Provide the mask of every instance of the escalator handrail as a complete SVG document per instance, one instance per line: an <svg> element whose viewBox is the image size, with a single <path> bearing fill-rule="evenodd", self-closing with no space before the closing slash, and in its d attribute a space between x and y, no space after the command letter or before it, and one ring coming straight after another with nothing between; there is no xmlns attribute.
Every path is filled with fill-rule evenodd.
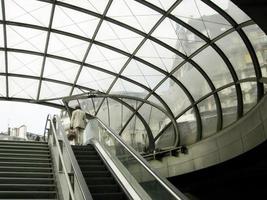
<svg viewBox="0 0 267 200"><path fill-rule="evenodd" d="M73 171L74 175L76 178L78 185L81 190L82 195L84 200L93 200L93 199L85 181L79 166L72 149L66 135L60 119L57 115L54 115L53 119L55 119L57 123L58 133L56 133L56 130L53 123L52 124L51 122L53 131L56 137L57 138L57 134L61 133L60 135L62 139L63 144L66 149L69 161L70 161ZM64 165L64 161L62 161L62 165ZM56 142L57 140L56 138ZM71 188L72 190L72 187Z"/></svg>
<svg viewBox="0 0 267 200"><path fill-rule="evenodd" d="M125 143L120 137L118 134L117 134L106 125L99 119L96 117L95 119L118 141L134 158L152 175L169 193L177 199L180 200L185 200L189 199L176 188L165 178L160 175L154 170L150 167L149 168L149 163L130 146Z"/></svg>

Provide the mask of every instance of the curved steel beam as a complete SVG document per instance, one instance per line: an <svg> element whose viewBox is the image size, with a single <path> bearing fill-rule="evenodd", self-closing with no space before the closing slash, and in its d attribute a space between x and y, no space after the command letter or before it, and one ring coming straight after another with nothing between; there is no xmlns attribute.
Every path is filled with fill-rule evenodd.
<svg viewBox="0 0 267 200"><path fill-rule="evenodd" d="M236 27L236 30L240 36L247 48L253 63L255 74L258 80L262 78L262 74L260 69L260 65L255 51L249 39L245 33L241 28L238 28L238 23L226 12L210 0L202 0L202 1L213 9L220 14L234 27ZM257 84L257 99L258 101L263 97L264 93L264 88L263 83L262 83L258 81Z"/></svg>
<svg viewBox="0 0 267 200"><path fill-rule="evenodd" d="M197 100L196 100L194 104L189 106L186 108L175 117L175 121L176 120L189 110L193 108L193 107L209 97L214 95L214 94L219 92L229 87L235 86L236 83L234 82L230 82L232 83L228 83L228 84L216 89L216 90L209 93ZM237 84L239 84L249 82L258 82L257 78L248 78L244 79L238 80ZM171 123L168 123L159 133L155 138L155 142L164 132L169 126L170 128ZM267 84L267 81L266 82Z"/></svg>
<svg viewBox="0 0 267 200"><path fill-rule="evenodd" d="M68 97L63 98L63 102L68 102L75 99L80 98L78 99L94 98L112 98L119 98L135 100L152 106L164 113L171 121L173 123L175 134L179 134L177 124L173 117L163 108L160 106L154 103L147 100L145 100L141 98L132 96L115 94L106 94L95 91L95 92L84 93L84 94L79 95L75 95ZM136 113L137 115L138 110L135 109L132 115L133 117ZM122 129L119 134L121 134L123 130L124 129Z"/></svg>

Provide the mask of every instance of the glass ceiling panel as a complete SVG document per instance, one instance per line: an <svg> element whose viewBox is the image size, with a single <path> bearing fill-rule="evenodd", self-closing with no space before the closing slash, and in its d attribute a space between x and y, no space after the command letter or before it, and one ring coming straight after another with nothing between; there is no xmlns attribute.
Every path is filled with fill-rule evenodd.
<svg viewBox="0 0 267 200"><path fill-rule="evenodd" d="M144 98L148 93L148 91L130 82L119 78L116 82L115 84L112 88L110 92L112 94L124 94L130 96L138 97L140 98Z"/></svg>
<svg viewBox="0 0 267 200"><path fill-rule="evenodd" d="M129 53L132 53L143 39L143 37L127 29L114 24L106 21L103 21L103 22L97 35L96 40L107 44L111 46L113 46Z"/></svg>
<svg viewBox="0 0 267 200"><path fill-rule="evenodd" d="M4 51L0 51L0 73L4 73L3 72L5 73L6 72L5 65L5 55Z"/></svg>
<svg viewBox="0 0 267 200"><path fill-rule="evenodd" d="M243 29L253 46L255 51L261 68L262 74L263 77L267 77L267 37L265 33L256 25L252 25L244 28Z"/></svg>
<svg viewBox="0 0 267 200"><path fill-rule="evenodd" d="M4 47L4 42L3 29L3 25L0 24L0 47ZM1 17L1 13L0 15Z"/></svg>
<svg viewBox="0 0 267 200"><path fill-rule="evenodd" d="M59 0L61 1L69 4L73 4L74 5L82 8L85 9L95 11L93 12L103 13L108 2L108 0L74 0L76 1L70 0Z"/></svg>
<svg viewBox="0 0 267 200"><path fill-rule="evenodd" d="M74 82L75 76L77 73L80 66L80 65L56 59L48 58L46 58L46 62L44 70L44 74L43 76L47 78L58 80L66 82Z"/></svg>
<svg viewBox="0 0 267 200"><path fill-rule="evenodd" d="M172 13L174 15L197 30L211 39L219 35L230 28L231 28L231 25L220 15L214 10L201 1L199 0L186 0L184 1L183 1L176 7Z"/></svg>
<svg viewBox="0 0 267 200"><path fill-rule="evenodd" d="M256 105L257 101L257 87L256 82L245 82L240 84L241 86L243 96L244 108L244 113L248 112L252 107Z"/></svg>
<svg viewBox="0 0 267 200"><path fill-rule="evenodd" d="M125 69L122 74L122 75L127 77L140 83L150 88L154 88L165 76L161 73L135 60L132 60Z"/></svg>
<svg viewBox="0 0 267 200"><path fill-rule="evenodd" d="M238 23L241 23L250 20L250 18L241 10L234 4L229 0L210 0L216 4L227 13Z"/></svg>
<svg viewBox="0 0 267 200"><path fill-rule="evenodd" d="M6 77L4 76L0 76L0 86L1 84L0 91L0 97L5 97L6 95Z"/></svg>
<svg viewBox="0 0 267 200"><path fill-rule="evenodd" d="M76 60L82 61L83 58L85 54L86 50L89 45L89 43L82 40L76 39L71 37L65 36L59 34L51 33L50 38L48 52L48 54L52 54L68 58Z"/></svg>
<svg viewBox="0 0 267 200"><path fill-rule="evenodd" d="M188 145L196 142L197 138L197 125L196 120L195 113L193 109L191 109L189 110L179 118L177 120L179 130L181 145Z"/></svg>
<svg viewBox="0 0 267 200"><path fill-rule="evenodd" d="M59 6L56 6L53 22L53 28L56 29L72 33L83 36L88 38L92 38L93 35L96 27L99 21L99 18L94 17L90 15L77 11Z"/></svg>
<svg viewBox="0 0 267 200"><path fill-rule="evenodd" d="M229 87L219 92L218 93L220 100L222 108L223 120L223 127L226 127L232 123L237 119L237 97L236 93L235 86L231 86L233 87Z"/></svg>
<svg viewBox="0 0 267 200"><path fill-rule="evenodd" d="M213 82L213 83L217 88L222 86L228 83L233 82L233 80L229 70L228 69L226 65L222 59L215 50L210 47L208 47L195 56L193 59L196 63L198 63L207 74ZM209 55L209 59L206 58L208 57L205 57Z"/></svg>
<svg viewBox="0 0 267 200"><path fill-rule="evenodd" d="M200 112L202 123L202 137L205 138L209 137L210 136L216 132L217 126L217 111L215 101L213 96L210 96L198 104L198 107Z"/></svg>
<svg viewBox="0 0 267 200"><path fill-rule="evenodd" d="M8 78L9 82L9 96L12 97L22 98L31 99L35 99L36 97L38 88L39 80L31 79L27 78L11 77L10 77Z"/></svg>
<svg viewBox="0 0 267 200"><path fill-rule="evenodd" d="M44 99L55 98L64 97L69 95L70 93L71 87L66 85L55 83L47 81L42 81L41 91L40 96L40 100Z"/></svg>
<svg viewBox="0 0 267 200"><path fill-rule="evenodd" d="M205 42L197 36L190 31L186 29L172 20L168 18L166 18L151 35L155 37L186 55L190 55L192 53L197 49L205 44Z"/></svg>
<svg viewBox="0 0 267 200"><path fill-rule="evenodd" d="M174 81L169 78L155 91L158 95L160 95L162 99L166 102L175 116L177 115L183 110L191 104L188 98L184 92Z"/></svg>
<svg viewBox="0 0 267 200"><path fill-rule="evenodd" d="M175 67L183 61L183 59L182 58L171 51L161 46L156 43L149 40L147 40L142 46L138 52L137 52L136 56L141 58L147 61L164 70L168 72L169 72Z"/></svg>
<svg viewBox="0 0 267 200"><path fill-rule="evenodd" d="M139 3L134 1L116 0L115 2L114 0L107 14L107 16L111 17L117 20L126 24L128 24L135 28L147 33L150 31L153 26L154 26L161 16L159 13L149 8L144 6Z"/></svg>
<svg viewBox="0 0 267 200"><path fill-rule="evenodd" d="M78 80L77 84L86 87L91 88L97 90L101 90L99 91L104 92L107 90L114 79L115 78L114 76L97 70L91 69L87 67L83 67L83 68L79 77Z"/></svg>
<svg viewBox="0 0 267 200"><path fill-rule="evenodd" d="M43 60L43 57L40 56L36 56L28 54L22 53L8 52L8 71L9 73L22 74L30 75L39 77L41 73L42 64Z"/></svg>
<svg viewBox="0 0 267 200"><path fill-rule="evenodd" d="M211 90L206 80L200 73L200 72L195 69L191 64L187 63L184 65L175 72L174 75L189 91L195 100L197 100L199 99L208 93L212 91Z"/></svg>
<svg viewBox="0 0 267 200"><path fill-rule="evenodd" d="M158 7L164 10L168 10L175 2L175 0L146 0L149 2L152 4L153 4Z"/></svg>
<svg viewBox="0 0 267 200"><path fill-rule="evenodd" d="M48 27L52 5L50 4L34 0L7 0L9 1L5 1L6 20L11 21L21 22L24 23L33 24L41 26Z"/></svg>
<svg viewBox="0 0 267 200"><path fill-rule="evenodd" d="M118 73L121 69L127 60L129 58L121 54L103 47L96 45L92 45L92 46L86 60L86 63L103 68L109 71Z"/></svg>
<svg viewBox="0 0 267 200"><path fill-rule="evenodd" d="M255 72L251 57L244 43L237 32L234 32L224 37L220 40L215 43L224 51L224 52L229 59L235 69L237 75L239 79L242 79L250 77L255 77Z"/></svg>
<svg viewBox="0 0 267 200"><path fill-rule="evenodd" d="M34 29L7 25L7 46L10 48L22 49L40 52L44 52L44 50L46 39L47 33L43 31L37 30Z"/></svg>

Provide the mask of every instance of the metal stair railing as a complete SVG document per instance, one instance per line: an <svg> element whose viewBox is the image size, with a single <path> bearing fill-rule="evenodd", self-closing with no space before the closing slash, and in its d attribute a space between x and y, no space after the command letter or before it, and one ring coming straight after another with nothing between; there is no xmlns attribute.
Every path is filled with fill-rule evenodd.
<svg viewBox="0 0 267 200"><path fill-rule="evenodd" d="M47 138L46 138L46 130L43 137L47 140L49 145L51 146L51 150L52 156L58 155L57 160L58 158L58 163L55 163L59 173L64 174L65 182L63 180L59 180L59 185L67 185L67 187L64 187L64 193L62 195L63 200L93 200L93 199L85 181L79 166L73 152L65 133L64 129L58 116L51 117L51 115L48 115L45 129L48 130L48 134ZM57 152L53 152L54 149Z"/></svg>

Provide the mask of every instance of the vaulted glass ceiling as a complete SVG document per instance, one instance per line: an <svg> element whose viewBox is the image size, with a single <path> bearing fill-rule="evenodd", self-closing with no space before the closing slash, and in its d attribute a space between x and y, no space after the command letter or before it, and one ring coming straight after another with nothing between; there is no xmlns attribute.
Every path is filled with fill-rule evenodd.
<svg viewBox="0 0 267 200"><path fill-rule="evenodd" d="M265 93L267 87L262 78L267 76L266 64L267 56L267 39L265 33L243 12L229 0L85 0L2 0L0 6L1 13L0 20L0 99L5 100L29 101L54 106L62 106L60 98L94 90L109 94L122 94L150 101L162 107L178 122L180 132L198 139L205 138L229 125L241 117L255 105ZM171 125L170 121L162 119L162 125L158 130L159 135ZM140 103L134 108L143 112L145 104ZM101 110L105 104L103 100L96 110Z"/></svg>

